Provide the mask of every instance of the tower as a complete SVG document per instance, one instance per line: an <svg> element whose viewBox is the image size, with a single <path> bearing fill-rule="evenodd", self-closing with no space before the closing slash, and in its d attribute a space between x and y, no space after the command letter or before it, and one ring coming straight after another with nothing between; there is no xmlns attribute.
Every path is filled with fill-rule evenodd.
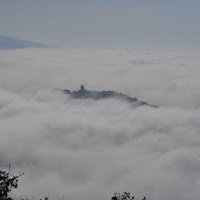
<svg viewBox="0 0 200 200"><path fill-rule="evenodd" d="M84 85L81 85L81 89L82 91L85 90L84 87Z"/></svg>

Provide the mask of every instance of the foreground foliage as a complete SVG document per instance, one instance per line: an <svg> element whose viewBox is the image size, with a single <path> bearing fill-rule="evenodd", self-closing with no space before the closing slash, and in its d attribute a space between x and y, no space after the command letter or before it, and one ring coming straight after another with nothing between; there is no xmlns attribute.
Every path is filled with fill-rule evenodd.
<svg viewBox="0 0 200 200"><path fill-rule="evenodd" d="M113 197L112 196L111 200L134 200L134 196L131 196L131 194L127 192L122 193L124 194L116 193L115 193ZM143 200L146 200L146 197L144 197Z"/></svg>
<svg viewBox="0 0 200 200"><path fill-rule="evenodd" d="M15 176L12 172L10 168L10 164L9 167L8 171L0 171L0 199L3 200L14 200L10 197L10 193L13 188L17 188L18 186L18 178L24 174L20 174L17 176Z"/></svg>
<svg viewBox="0 0 200 200"><path fill-rule="evenodd" d="M15 200L10 196L11 190L17 188L18 186L18 178L24 174L23 172L21 175L21 173L17 176L14 175L10 168L10 165L7 166L9 167L8 171L1 171L0 169L0 200ZM116 193L115 193L111 200L134 200L134 196L131 196L131 194L126 192L122 193L124 194ZM17 200L28 200L28 198L20 198ZM44 200L48 200L48 197L45 197ZM146 200L146 197L144 197L143 200ZM42 200L41 198L40 200Z"/></svg>

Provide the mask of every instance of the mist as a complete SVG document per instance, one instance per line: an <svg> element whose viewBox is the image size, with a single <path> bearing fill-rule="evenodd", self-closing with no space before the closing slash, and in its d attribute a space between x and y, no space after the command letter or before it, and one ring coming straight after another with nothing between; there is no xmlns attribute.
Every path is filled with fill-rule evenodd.
<svg viewBox="0 0 200 200"><path fill-rule="evenodd" d="M166 51L106 50L48 49L43 50L30 49L26 50L0 51L0 137L0 165L5 168L9 162L16 174L18 171L26 173L19 179L19 187L13 194L41 197L48 196L55 199L57 195L71 200L110 199L114 193L128 191L140 199L144 196L153 200L165 200L174 199L179 200L197 199L200 195L199 189L200 155L200 139L199 134L200 126L199 89L200 85L198 65L199 61L198 53ZM82 83L89 90L114 90L161 107L155 108L148 106L136 106L116 99L98 100L73 99L52 89L56 88L77 90Z"/></svg>
<svg viewBox="0 0 200 200"><path fill-rule="evenodd" d="M91 49L87 50L79 49L28 49L24 50L18 50L0 51L0 84L2 89L18 92L26 92L31 93L45 89L50 90L54 88L77 90L83 83L88 90L112 90L126 94L133 97L137 97L142 100L154 105L196 108L200 107L200 97L199 92L200 86L199 75L200 77L199 64L199 51L195 50L184 50L180 51L170 50L120 50L101 50Z"/></svg>

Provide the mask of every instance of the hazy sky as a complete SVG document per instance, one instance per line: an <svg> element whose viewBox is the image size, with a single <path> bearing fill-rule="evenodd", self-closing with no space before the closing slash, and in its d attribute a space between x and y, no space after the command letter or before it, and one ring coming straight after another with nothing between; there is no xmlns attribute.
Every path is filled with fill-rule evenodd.
<svg viewBox="0 0 200 200"><path fill-rule="evenodd" d="M199 10L200 4L200 0L108 0L59 0L55 1L49 0L20 0L16 1L12 0L0 0L0 35L7 35L40 42L67 46L86 47L116 47L155 46L163 47L167 46L180 47L198 47L200 44L199 34L200 36L200 15Z"/></svg>

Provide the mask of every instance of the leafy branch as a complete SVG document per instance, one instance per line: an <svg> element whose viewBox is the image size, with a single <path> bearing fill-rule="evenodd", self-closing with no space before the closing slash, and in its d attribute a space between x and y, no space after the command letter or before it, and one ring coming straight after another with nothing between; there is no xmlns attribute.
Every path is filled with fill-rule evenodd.
<svg viewBox="0 0 200 200"><path fill-rule="evenodd" d="M8 171L1 171L0 169L0 199L3 200L13 200L9 195L12 189L17 188L18 186L18 178L22 176L25 173L21 173L17 176L15 176L11 170L10 165L7 166L9 167Z"/></svg>

